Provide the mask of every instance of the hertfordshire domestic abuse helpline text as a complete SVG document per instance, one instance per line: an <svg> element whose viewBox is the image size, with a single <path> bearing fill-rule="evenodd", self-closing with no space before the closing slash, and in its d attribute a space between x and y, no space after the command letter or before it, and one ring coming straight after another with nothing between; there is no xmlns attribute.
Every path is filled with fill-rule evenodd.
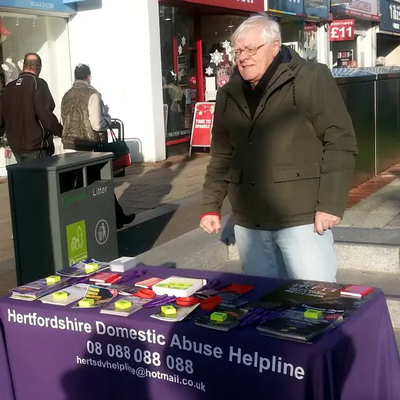
<svg viewBox="0 0 400 400"><path fill-rule="evenodd" d="M296 366L292 363L285 361L280 356L274 355L266 357L261 356L257 351L250 354L245 352L239 347L229 346L229 349L223 350L221 347L190 340L188 337L175 334L168 338L164 335L159 333L154 329L140 330L130 328L107 325L102 321L94 321L94 325L88 322L81 321L76 318L61 318L56 315L49 317L42 316L35 312L31 312L26 314L17 313L15 309L8 309L8 315L7 322L27 325L42 328L83 333L88 335L93 334L115 338L127 339L160 346L167 346L171 349L178 349L194 355L198 355L218 359L224 358L227 353L229 362L236 363L248 367L254 367L259 373L270 372L285 375L299 380L303 380L306 374L305 369L301 366Z"/></svg>

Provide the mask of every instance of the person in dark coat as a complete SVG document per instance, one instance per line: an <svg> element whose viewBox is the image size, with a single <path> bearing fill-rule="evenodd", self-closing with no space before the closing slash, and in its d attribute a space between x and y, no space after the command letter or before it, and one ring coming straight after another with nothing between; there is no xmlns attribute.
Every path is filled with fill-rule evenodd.
<svg viewBox="0 0 400 400"><path fill-rule="evenodd" d="M200 226L208 233L220 232L220 211L224 198L228 195L236 222L235 235L244 273L267 277L335 281L337 268L331 228L338 225L343 215L355 164L357 145L352 122L335 81L327 66L302 59L296 52L282 45L279 25L268 17L259 15L247 19L233 35L231 40L238 72L233 74L229 82L218 91L212 133L211 157L205 178L200 219Z"/></svg>

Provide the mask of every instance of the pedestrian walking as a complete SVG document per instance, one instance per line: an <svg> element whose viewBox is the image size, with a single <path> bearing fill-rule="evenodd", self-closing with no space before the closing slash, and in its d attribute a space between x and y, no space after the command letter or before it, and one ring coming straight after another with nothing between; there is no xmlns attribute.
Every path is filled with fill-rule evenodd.
<svg viewBox="0 0 400 400"><path fill-rule="evenodd" d="M54 114L55 104L46 81L39 77L42 67L42 62L40 56L34 53L27 53L24 59L23 71L16 80L14 80L6 86L1 97L0 118L0 135L6 134L7 141L18 163L23 162L33 159L38 159L54 155L54 149L53 136L61 136L62 132L62 127L57 118Z"/></svg>

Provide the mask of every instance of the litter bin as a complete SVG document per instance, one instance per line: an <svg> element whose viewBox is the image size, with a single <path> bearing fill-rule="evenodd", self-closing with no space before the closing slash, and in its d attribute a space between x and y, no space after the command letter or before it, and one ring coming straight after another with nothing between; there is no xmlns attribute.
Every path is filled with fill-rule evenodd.
<svg viewBox="0 0 400 400"><path fill-rule="evenodd" d="M17 278L19 285L53 274L58 270L92 256L100 261L110 261L118 257L112 164L113 153L78 152L59 155L38 160L7 166Z"/></svg>

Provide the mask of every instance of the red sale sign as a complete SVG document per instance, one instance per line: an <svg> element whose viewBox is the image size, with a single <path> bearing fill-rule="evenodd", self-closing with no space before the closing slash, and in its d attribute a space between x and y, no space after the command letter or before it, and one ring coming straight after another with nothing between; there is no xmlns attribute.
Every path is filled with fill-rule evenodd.
<svg viewBox="0 0 400 400"><path fill-rule="evenodd" d="M190 145L189 155L190 157L192 147L211 147L211 133L213 124L215 105L215 103L211 102L202 102L200 103L196 103L194 115L193 120L192 131Z"/></svg>
<svg viewBox="0 0 400 400"><path fill-rule="evenodd" d="M349 19L347 20L338 20L334 21L330 24L329 31L329 41L350 41L354 40L355 19Z"/></svg>

